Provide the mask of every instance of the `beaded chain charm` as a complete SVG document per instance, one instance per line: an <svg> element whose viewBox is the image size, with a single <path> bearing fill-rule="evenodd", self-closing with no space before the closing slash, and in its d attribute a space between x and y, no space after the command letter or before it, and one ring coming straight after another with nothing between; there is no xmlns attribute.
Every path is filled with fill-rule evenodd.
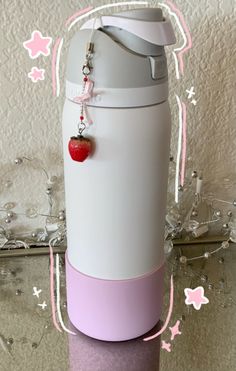
<svg viewBox="0 0 236 371"><path fill-rule="evenodd" d="M75 97L73 101L77 103L81 103L80 121L78 125L78 136L72 136L68 144L68 147L70 155L73 160L78 162L82 162L91 154L92 150L92 141L88 138L83 136L82 134L86 128L86 124L84 123L85 115L86 104L86 100L90 99L92 92L93 87L93 83L89 76L93 67L91 65L91 59L92 57L94 44L90 42L87 45L87 49L86 58L85 62L82 68L83 78L83 82L82 93L79 97Z"/></svg>

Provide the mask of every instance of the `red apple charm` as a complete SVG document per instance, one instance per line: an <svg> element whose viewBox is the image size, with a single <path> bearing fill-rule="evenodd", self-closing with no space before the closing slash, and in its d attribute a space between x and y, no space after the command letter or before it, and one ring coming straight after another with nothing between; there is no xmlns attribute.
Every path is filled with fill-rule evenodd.
<svg viewBox="0 0 236 371"><path fill-rule="evenodd" d="M70 140L68 144L68 147L71 158L75 161L82 162L90 155L92 148L92 143L90 139L86 138L81 135L77 135L79 136L74 136L70 138Z"/></svg>

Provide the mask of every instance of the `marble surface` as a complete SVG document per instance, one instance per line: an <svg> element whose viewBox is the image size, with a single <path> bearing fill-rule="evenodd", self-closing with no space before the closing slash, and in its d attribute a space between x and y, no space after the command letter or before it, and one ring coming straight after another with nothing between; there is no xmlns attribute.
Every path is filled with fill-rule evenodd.
<svg viewBox="0 0 236 371"><path fill-rule="evenodd" d="M229 249L207 260L201 260L187 266L180 266L175 256L182 252L188 256L194 256L204 251L211 250L218 246L210 245L177 247L168 259L165 280L165 293L162 320L166 318L169 302L169 284L171 272L174 276L174 285L175 291L173 311L169 326L173 326L179 318L181 334L171 341L169 328L161 336L149 342L142 342L143 337L133 340L117 343L102 342L88 337L79 332L74 336L59 332L54 328L51 318L51 310L49 296L49 256L35 256L0 258L0 371L29 371L33 370L42 371L177 371L235 371L236 357L236 335L235 331L236 321L236 292L235 288L236 276L236 246L231 244ZM184 288L189 287L194 288L198 286L203 286L210 303L205 305L198 311L184 303ZM68 320L66 309L66 299L64 265L64 257L61 253L60 258L61 284L61 310L66 325L72 328ZM161 340L171 343L171 352L161 349ZM42 290L38 298L33 295L33 286ZM44 300L48 306L44 310L39 306ZM160 322L150 333L155 333L162 324ZM224 257L224 263L219 262L219 257ZM214 288L209 290L209 284L213 284Z"/></svg>

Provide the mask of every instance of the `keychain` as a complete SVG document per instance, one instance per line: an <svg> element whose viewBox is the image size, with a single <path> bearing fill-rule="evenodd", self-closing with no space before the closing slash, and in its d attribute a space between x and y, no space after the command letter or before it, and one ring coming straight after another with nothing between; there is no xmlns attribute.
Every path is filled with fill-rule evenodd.
<svg viewBox="0 0 236 371"><path fill-rule="evenodd" d="M83 81L82 94L79 96L74 98L74 102L81 103L80 121L78 125L78 136L72 136L68 144L68 147L70 155L73 160L79 162L83 162L91 154L92 150L92 142L89 138L82 135L86 128L86 124L84 122L86 100L90 99L92 93L93 85L93 81L89 77L90 74L93 67L91 65L91 60L93 52L94 45L91 41L87 45L86 59L84 64L82 68L83 77Z"/></svg>

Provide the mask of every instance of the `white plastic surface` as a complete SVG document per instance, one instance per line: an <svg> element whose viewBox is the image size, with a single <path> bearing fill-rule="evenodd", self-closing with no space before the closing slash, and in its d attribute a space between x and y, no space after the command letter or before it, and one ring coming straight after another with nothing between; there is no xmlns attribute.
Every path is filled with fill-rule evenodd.
<svg viewBox="0 0 236 371"><path fill-rule="evenodd" d="M128 18L116 16L103 16L98 19L94 20L94 18L87 21L79 28L81 29L92 28L94 27L96 29L102 26L114 26L120 28L129 32L153 44L162 46L174 44L176 40L173 29L171 24L169 20L164 20L161 22L156 21L154 22Z"/></svg>
<svg viewBox="0 0 236 371"><path fill-rule="evenodd" d="M168 102L147 107L126 109L116 108L87 107L93 122L85 134L94 137L96 142L96 149L92 157L81 163L73 161L70 157L68 150L68 142L70 137L77 134L77 126L80 114L80 105L66 100L63 112L64 169L65 181L65 194L67 223L68 255L70 263L81 272L94 277L108 279L124 279L133 278L149 272L161 266L164 260L163 246L169 154L171 120Z"/></svg>

